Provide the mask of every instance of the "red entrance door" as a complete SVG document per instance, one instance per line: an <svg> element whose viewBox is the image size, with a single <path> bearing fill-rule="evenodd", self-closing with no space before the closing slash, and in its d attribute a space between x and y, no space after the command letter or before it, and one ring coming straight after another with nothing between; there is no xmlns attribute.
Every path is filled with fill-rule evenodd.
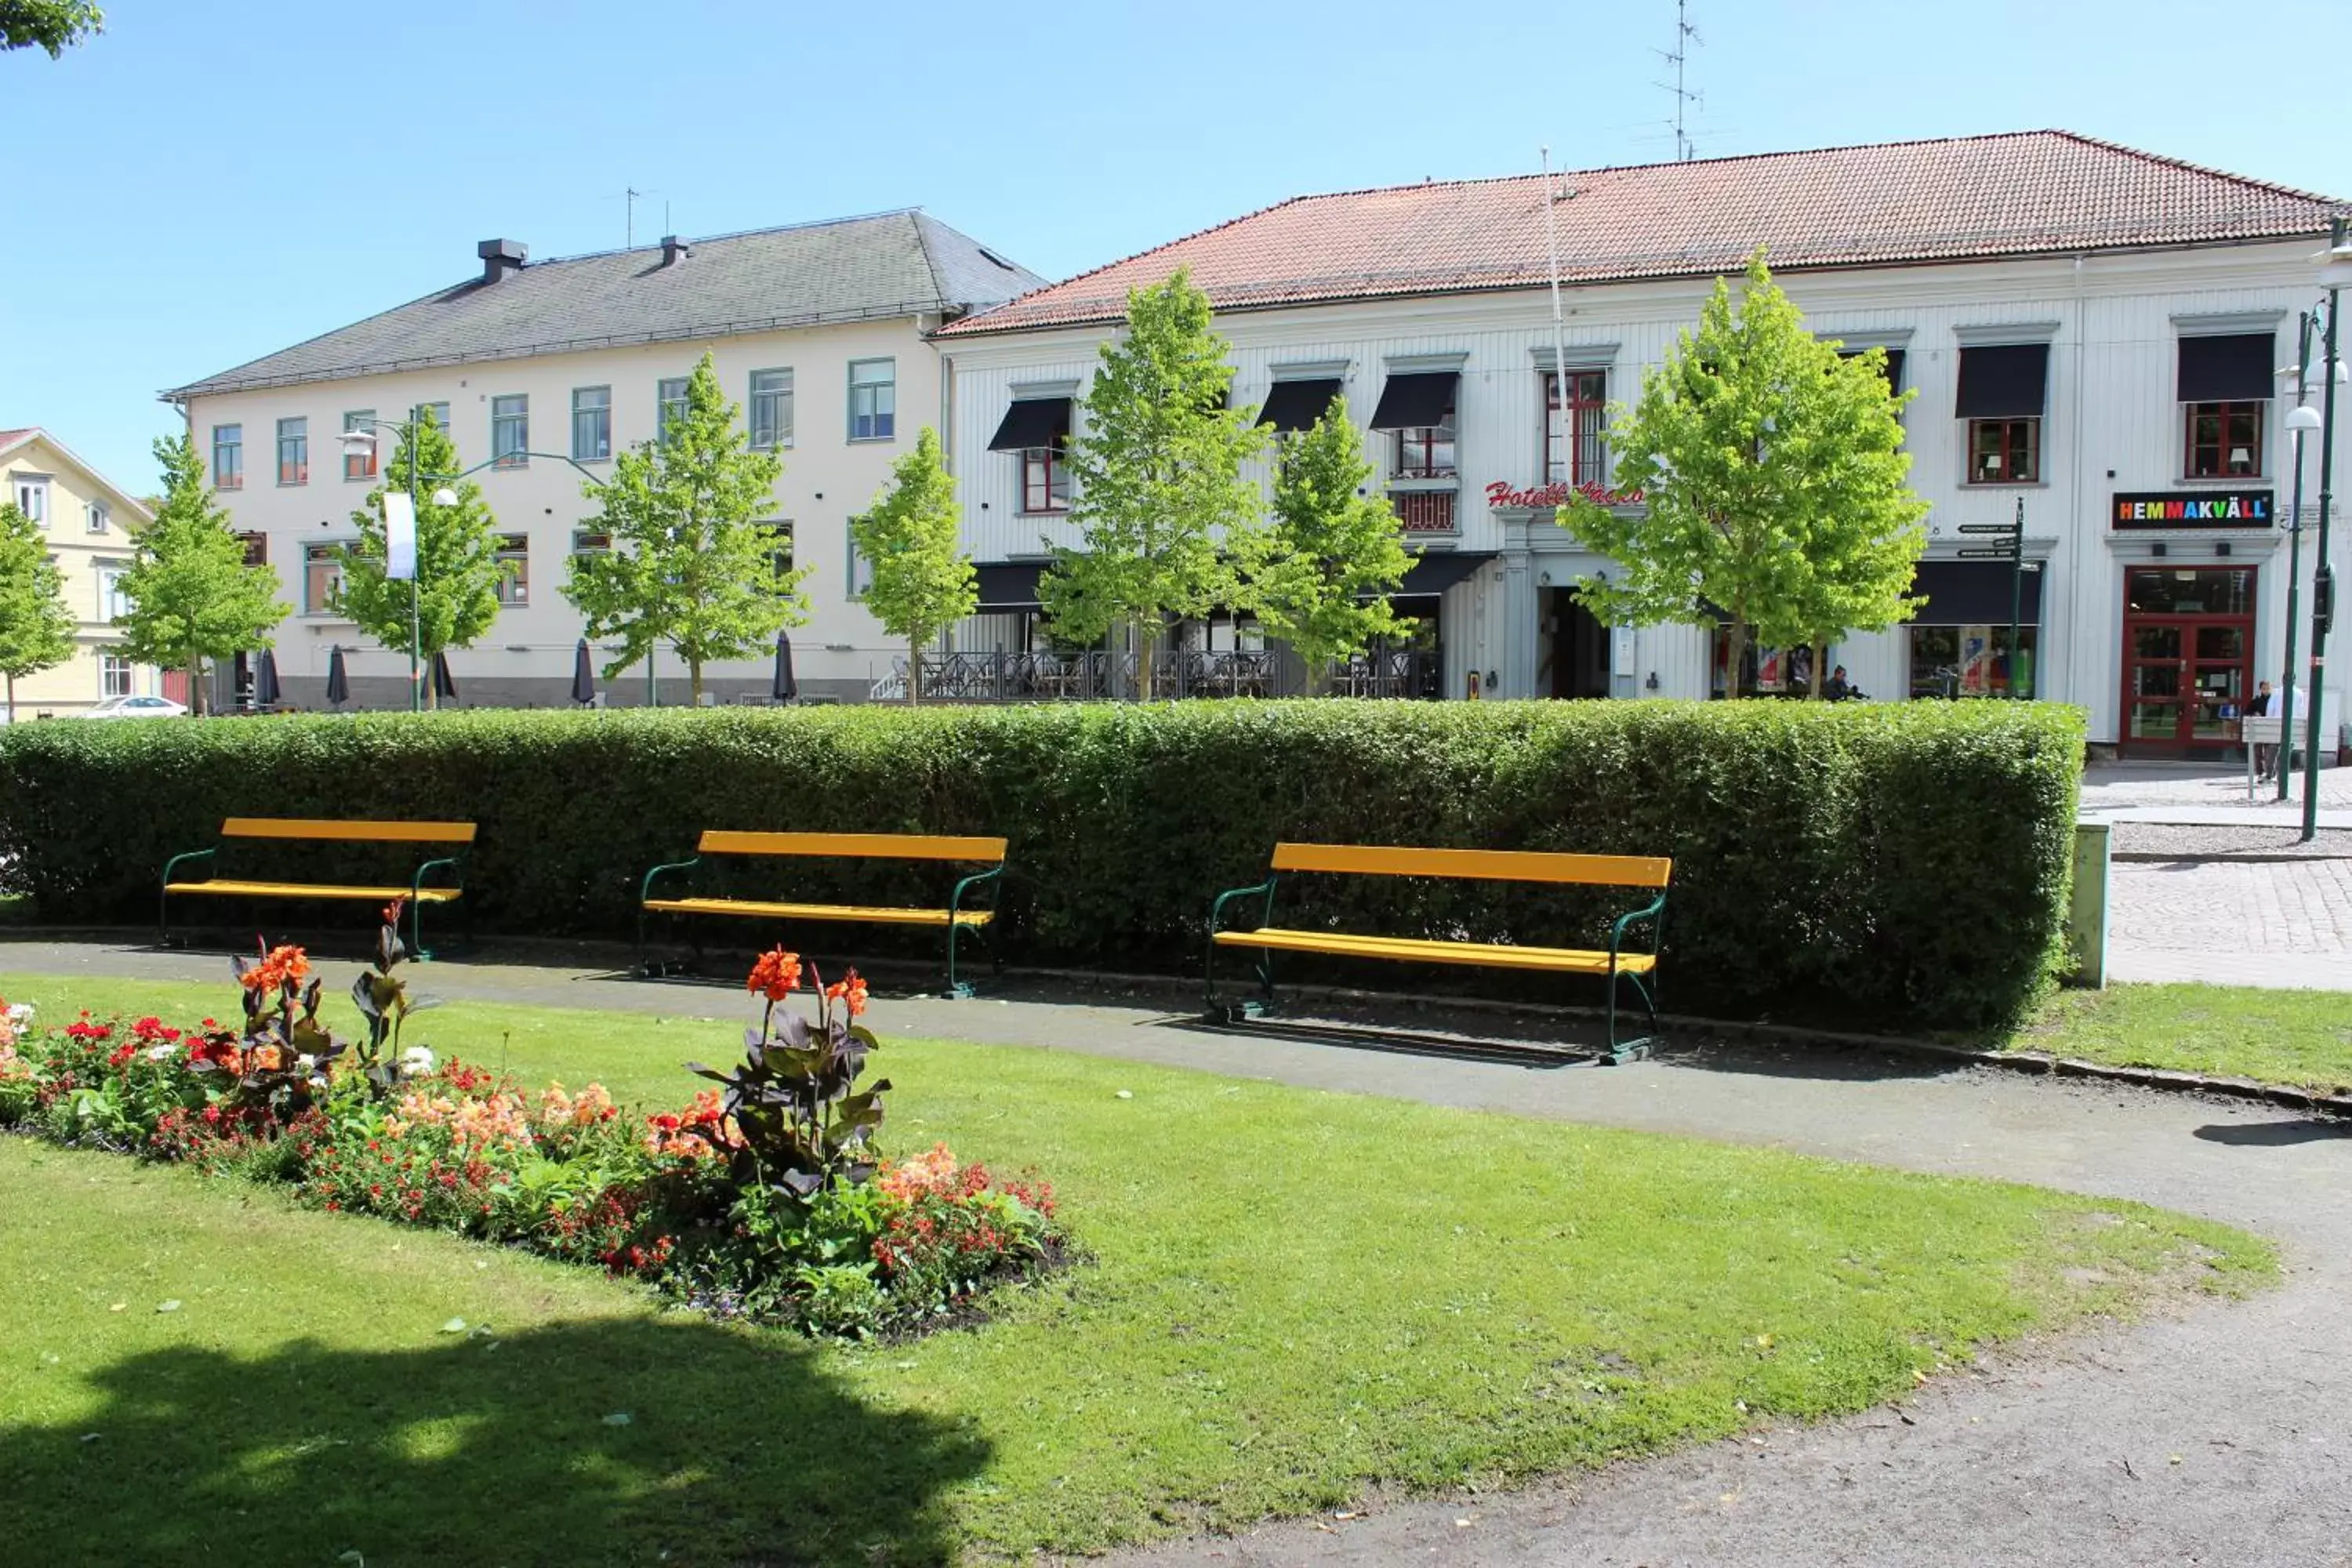
<svg viewBox="0 0 2352 1568"><path fill-rule="evenodd" d="M2237 742L2237 723L2252 689L2256 570L2252 568L2140 566L2127 568L2124 623L2123 750L2136 754L2189 756L2216 752Z"/></svg>

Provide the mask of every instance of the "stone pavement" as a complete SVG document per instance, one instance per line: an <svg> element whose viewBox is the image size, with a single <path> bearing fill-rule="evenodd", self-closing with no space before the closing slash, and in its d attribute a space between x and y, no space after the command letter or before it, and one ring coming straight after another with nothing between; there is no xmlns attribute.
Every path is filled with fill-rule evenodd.
<svg viewBox="0 0 2352 1568"><path fill-rule="evenodd" d="M2083 1564L2352 1565L2352 1356L2345 1346L2345 1296L2352 1288L2352 1141L2344 1126L2269 1108L1930 1064L1889 1055L1679 1042L1667 1059L1617 1068L1551 1068L1386 1052L1264 1034L1206 1031L1185 1016L1183 991L1099 988L1066 1002L1034 981L989 1001L877 998L870 1021L887 1035L923 1034L1071 1050L1339 1090L1751 1143L1929 1172L1999 1177L2157 1204L2252 1227L2281 1241L2288 1269L2284 1284L2244 1303L2182 1300L2137 1325L2114 1325L2043 1347L2018 1347L1925 1389L1899 1409L1751 1436L1493 1497L1367 1500L1349 1520L1279 1523L1235 1539L1197 1539L1109 1560L1105 1568L1169 1564L1540 1565L1920 1564L1922 1568L2077 1568ZM441 994L735 1019L742 998L725 987L630 981L597 967L436 964L430 989ZM85 944L0 942L0 972L221 978L221 958Z"/></svg>
<svg viewBox="0 0 2352 1568"><path fill-rule="evenodd" d="M2300 821L2300 779L2295 801L2281 805L2268 788L2249 805L2242 773L2165 763L2096 764L2084 773L2082 816L2118 822L2117 847L2163 842L2177 859L2116 859L2110 870L2109 977L2118 982L2185 982L2352 991L2352 768L2321 770L2321 843L2311 847L2276 845L2269 858L2227 858L2266 835L2276 837Z"/></svg>

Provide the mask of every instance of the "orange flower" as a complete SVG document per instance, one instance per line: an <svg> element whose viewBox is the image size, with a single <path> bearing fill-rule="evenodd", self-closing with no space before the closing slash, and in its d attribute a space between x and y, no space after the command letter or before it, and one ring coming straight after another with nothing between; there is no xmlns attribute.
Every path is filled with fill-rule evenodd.
<svg viewBox="0 0 2352 1568"><path fill-rule="evenodd" d="M760 956L747 981L747 991L762 994L771 1002L782 1001L800 985L803 969L798 956L779 946Z"/></svg>
<svg viewBox="0 0 2352 1568"><path fill-rule="evenodd" d="M386 925L397 928L406 901L406 898L396 898L384 907L382 912L383 922Z"/></svg>
<svg viewBox="0 0 2352 1568"><path fill-rule="evenodd" d="M256 1070L268 1071L279 1070L283 1065L283 1055L279 1047L272 1045L256 1047L251 1053L251 1060Z"/></svg>
<svg viewBox="0 0 2352 1568"><path fill-rule="evenodd" d="M866 984L853 968L845 972L844 979L826 986L824 994L828 1001L841 1001L845 1003L848 1014L853 1018L859 1016L866 1010L868 992Z"/></svg>
<svg viewBox="0 0 2352 1568"><path fill-rule="evenodd" d="M298 984L310 974L310 967L305 951L298 946L287 945L266 951L262 959L243 975L242 984L247 990L275 992L289 984Z"/></svg>

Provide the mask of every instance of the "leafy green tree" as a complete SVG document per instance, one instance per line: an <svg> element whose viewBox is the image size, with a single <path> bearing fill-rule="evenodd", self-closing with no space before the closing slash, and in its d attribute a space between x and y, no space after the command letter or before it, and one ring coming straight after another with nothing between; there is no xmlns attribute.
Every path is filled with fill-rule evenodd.
<svg viewBox="0 0 2352 1568"><path fill-rule="evenodd" d="M1344 398L1338 398L1312 427L1286 440L1278 456L1271 527L1253 563L1245 596L1267 633L1288 643L1307 665L1312 690L1325 689L1332 664L1372 642L1410 629L1412 620L1397 616L1388 597L1411 565L1391 505L1370 489L1373 474Z"/></svg>
<svg viewBox="0 0 2352 1568"><path fill-rule="evenodd" d="M960 548L961 510L936 430L925 426L914 450L895 461L892 479L865 514L852 522L856 551L870 563L871 583L864 597L866 608L892 636L907 640L909 649L908 693L910 702L919 702L921 647L951 623L972 614L977 603L977 572Z"/></svg>
<svg viewBox="0 0 2352 1568"><path fill-rule="evenodd" d="M1880 352L1841 361L1835 345L1813 338L1757 252L1736 310L1727 280L1719 279L1695 332L1685 330L1664 365L1645 373L1640 401L1612 428L1620 488L1643 491L1647 515L1627 519L1580 497L1560 510L1559 520L1587 547L1621 565L1612 580L1584 579L1577 596L1605 621L1714 623L1707 600L1729 616L1728 694L1738 696L1749 637L1770 647L1814 646L1817 691L1821 647L1851 630L1881 628L1909 616L1917 604L1906 596L1925 540L1926 506L1910 489L1899 411L1906 397L1889 395Z"/></svg>
<svg viewBox="0 0 2352 1568"><path fill-rule="evenodd" d="M1199 616L1238 597L1234 557L1247 557L1263 525L1263 489L1243 468L1265 447L1254 408L1227 408L1232 376L1225 341L1211 331L1211 302L1181 268L1160 286L1129 291L1126 336L1100 349L1101 367L1085 403L1084 428L1069 450L1074 495L1070 516L1085 541L1081 550L1057 549L1040 584L1041 599L1058 636L1075 642L1095 642L1114 626L1132 627L1139 648L1139 692L1151 691L1153 646L1169 616Z"/></svg>
<svg viewBox="0 0 2352 1568"><path fill-rule="evenodd" d="M446 649L468 647L492 626L499 608L498 587L507 570L499 561L497 522L476 482L453 479L459 469L456 448L429 407L420 409L402 435L378 484L351 515L360 541L337 552L342 577L331 605L387 648L406 647L411 635L412 584L388 577L383 501L387 492L407 493L414 469L416 511L415 604L416 640L426 706L437 708L437 696L428 677L434 658ZM443 505L435 497L446 490L455 503Z"/></svg>
<svg viewBox="0 0 2352 1568"><path fill-rule="evenodd" d="M102 31L103 13L91 0L0 0L0 53L35 46L43 48L53 59L60 57L64 49Z"/></svg>
<svg viewBox="0 0 2352 1568"><path fill-rule="evenodd" d="M798 588L809 570L787 564L772 515L782 462L775 454L751 449L734 405L723 396L709 353L703 355L688 384L686 408L671 419L663 436L615 455L612 481L583 489L603 510L583 525L609 532L613 549L575 558L564 595L585 616L590 638L619 637L623 651L604 671L608 680L667 644L686 661L694 701L701 700L707 664L758 655L784 626L805 623L805 601Z"/></svg>
<svg viewBox="0 0 2352 1568"><path fill-rule="evenodd" d="M7 720L13 724L16 717L16 683L19 679L67 662L75 653L76 622L65 603L63 575L50 556L40 527L13 503L0 503L0 675L5 679Z"/></svg>
<svg viewBox="0 0 2352 1568"><path fill-rule="evenodd" d="M138 663L187 671L191 702L200 715L206 709L204 663L272 646L271 630L284 619L291 607L279 600L279 581L273 568L247 564L245 542L232 531L226 511L215 505L194 437L186 434L155 441L152 449L163 470L164 491L154 505L152 520L135 530L135 562L121 584L130 608L113 623L123 634L123 652Z"/></svg>

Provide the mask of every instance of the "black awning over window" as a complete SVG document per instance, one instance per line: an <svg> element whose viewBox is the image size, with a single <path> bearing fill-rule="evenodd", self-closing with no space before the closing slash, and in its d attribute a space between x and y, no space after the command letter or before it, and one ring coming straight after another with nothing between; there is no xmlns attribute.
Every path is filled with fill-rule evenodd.
<svg viewBox="0 0 2352 1568"><path fill-rule="evenodd" d="M2007 625L2011 613L2011 569L2007 562L1963 561L1921 561L1916 569L1913 594L1927 598L1912 623L1926 626ZM2021 623L2038 625L2042 579L2047 569L2022 573Z"/></svg>
<svg viewBox="0 0 2352 1568"><path fill-rule="evenodd" d="M1903 390L1904 384L1903 375L1906 351L1901 348L1885 348L1885 374L1889 392L1898 394ZM1865 350L1845 350L1841 352L1841 358L1858 358Z"/></svg>
<svg viewBox="0 0 2352 1568"><path fill-rule="evenodd" d="M1033 610L1040 607L1038 582L1045 565L1042 562L980 563L976 565L977 611L983 613L993 611Z"/></svg>
<svg viewBox="0 0 2352 1568"><path fill-rule="evenodd" d="M2183 337L2179 343L2177 398L2185 403L2259 401L2274 395L2275 334L2257 334Z"/></svg>
<svg viewBox="0 0 2352 1568"><path fill-rule="evenodd" d="M1395 374L1389 375L1369 427L1379 430L1396 430L1435 426L1444 424L1454 410L1459 372L1451 372Z"/></svg>
<svg viewBox="0 0 2352 1568"><path fill-rule="evenodd" d="M1416 558L1389 598L1434 596L1468 579L1483 565L1495 559L1493 552L1425 552Z"/></svg>
<svg viewBox="0 0 2352 1568"><path fill-rule="evenodd" d="M1013 402L988 447L991 451L1015 451L1058 446L1066 440L1071 427L1072 399L1066 397L1020 399Z"/></svg>
<svg viewBox="0 0 2352 1568"><path fill-rule="evenodd" d="M2033 417L2043 415L2049 346L2045 343L1962 348L1956 416L1966 419Z"/></svg>
<svg viewBox="0 0 2352 1568"><path fill-rule="evenodd" d="M1323 416L1339 393L1341 383L1338 378L1276 381L1271 388L1257 422L1279 432L1306 431Z"/></svg>

